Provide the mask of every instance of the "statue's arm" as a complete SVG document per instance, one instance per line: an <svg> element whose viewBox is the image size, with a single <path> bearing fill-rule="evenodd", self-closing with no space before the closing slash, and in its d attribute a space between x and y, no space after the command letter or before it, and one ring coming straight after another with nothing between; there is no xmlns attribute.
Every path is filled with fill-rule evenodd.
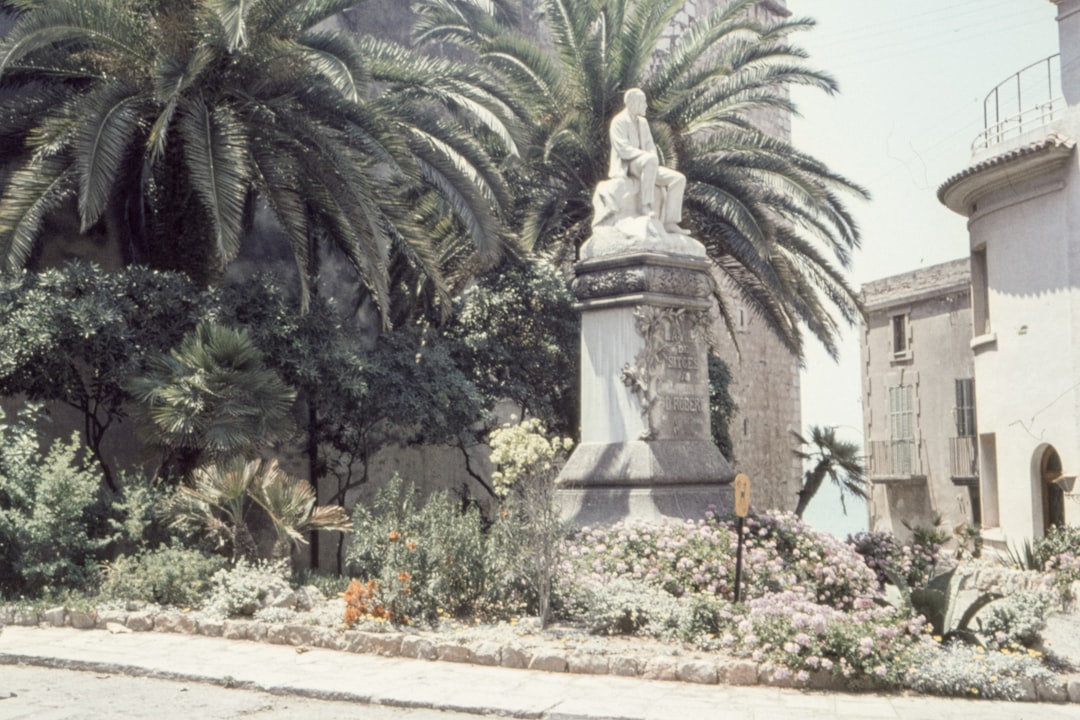
<svg viewBox="0 0 1080 720"><path fill-rule="evenodd" d="M637 147L631 142L630 133L630 125L625 119L617 117L612 123L610 129L610 136L612 147L617 155L624 161L630 161L644 154L643 150Z"/></svg>

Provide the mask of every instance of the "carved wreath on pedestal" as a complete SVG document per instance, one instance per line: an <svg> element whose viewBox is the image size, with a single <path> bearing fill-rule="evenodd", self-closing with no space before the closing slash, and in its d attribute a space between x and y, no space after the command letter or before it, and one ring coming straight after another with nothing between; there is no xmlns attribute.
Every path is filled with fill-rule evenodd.
<svg viewBox="0 0 1080 720"><path fill-rule="evenodd" d="M693 297L698 298L710 296L713 288L708 274L700 270L685 268L659 267L639 267L631 269L612 269L586 273L575 279L572 285L572 289L576 297L581 300L645 292L661 293L681 297Z"/></svg>
<svg viewBox="0 0 1080 720"><path fill-rule="evenodd" d="M664 364L664 351L674 343L695 343L707 341L709 328L709 312L703 309L639 306L634 311L636 332L645 340L645 345L635 358L634 364L627 363L622 369L620 375L622 381L638 399L646 426L638 439L649 440L656 438L656 430L651 411L657 400L657 382Z"/></svg>

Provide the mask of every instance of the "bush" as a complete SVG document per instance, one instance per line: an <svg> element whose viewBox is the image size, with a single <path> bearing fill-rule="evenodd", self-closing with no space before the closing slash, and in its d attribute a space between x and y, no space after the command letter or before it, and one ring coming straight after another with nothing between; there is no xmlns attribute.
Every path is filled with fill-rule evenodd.
<svg viewBox="0 0 1080 720"><path fill-rule="evenodd" d="M100 593L103 598L115 600L139 600L165 605L184 607L199 606L208 595L211 585L211 579L225 564L224 558L210 556L198 550L174 546L164 546L133 556L121 555L111 562L104 565L103 579Z"/></svg>
<svg viewBox="0 0 1080 720"><path fill-rule="evenodd" d="M987 699L1017 700L1023 698L1023 680L1051 679L1053 675L1040 664L1038 652L989 651L961 643L951 643L943 646L933 644L917 646L907 659L903 684L917 692L942 695L976 697Z"/></svg>
<svg viewBox="0 0 1080 720"><path fill-rule="evenodd" d="M475 610L484 590L484 541L479 511L473 506L463 508L444 491L436 492L421 504L414 486L396 477L377 493L371 507L357 506L353 514L355 533L346 556L348 574L363 580L375 580L378 589L377 604L384 606L395 621L436 620L440 614L463 615Z"/></svg>
<svg viewBox="0 0 1080 720"><path fill-rule="evenodd" d="M880 588L898 578L912 588L923 588L935 574L944 537L940 532L932 529L915 529L912 543L902 545L893 533L884 531L862 532L849 536L847 540L854 550L863 557L866 565L875 572Z"/></svg>
<svg viewBox="0 0 1080 720"><path fill-rule="evenodd" d="M1067 526L1052 526L1044 537L1035 541L1033 548L1033 555L1044 571L1055 573L1054 583L1067 597L1071 591L1072 584L1080 580L1080 526L1071 525Z"/></svg>
<svg viewBox="0 0 1080 720"><path fill-rule="evenodd" d="M673 525L617 524L609 528L584 528L570 538L565 549L569 561L563 564L561 586L583 580L601 585L621 575L659 587L677 597L702 592L733 598L736 537L732 523L712 520ZM746 520L742 596L752 598L795 588L815 601L841 609L850 609L856 598L875 596L877 591L874 575L849 547L827 534L815 532L791 514L776 516L755 515Z"/></svg>
<svg viewBox="0 0 1080 720"><path fill-rule="evenodd" d="M234 567L218 570L211 578L212 589L204 609L211 613L223 617L238 616L253 616L262 608L291 596L291 589L286 579L286 566L284 562L271 563L265 562L249 563L241 558Z"/></svg>
<svg viewBox="0 0 1080 720"><path fill-rule="evenodd" d="M0 595L50 596L66 589L84 589L97 583L97 564L111 539L104 517L105 509L100 492L101 474L86 468L90 462L75 433L68 441L56 440L46 454L41 453L35 425L39 421L38 406L28 406L13 424L0 423Z"/></svg>
<svg viewBox="0 0 1080 720"><path fill-rule="evenodd" d="M564 611L576 621L582 622L591 633L604 635L641 634L657 637L672 637L679 628L681 608L677 599L659 588L625 578L618 578L604 585L577 585L572 596L563 598Z"/></svg>
<svg viewBox="0 0 1080 720"><path fill-rule="evenodd" d="M1045 536L1035 541L1033 548L1036 558L1044 564L1050 561L1054 557L1068 552L1076 556L1080 556L1080 526L1072 525L1066 526L1051 526Z"/></svg>
<svg viewBox="0 0 1080 720"><path fill-rule="evenodd" d="M1022 591L1007 596L989 605L977 621L982 635L992 642L995 647L1007 647L1013 645L1032 647L1041 641L1041 633L1046 627L1046 616L1055 599L1051 593L1043 591Z"/></svg>
<svg viewBox="0 0 1080 720"><path fill-rule="evenodd" d="M797 673L796 680L805 680L812 671L823 671L875 685L896 685L900 680L900 669L896 661L924 636L921 618L911 618L905 613L864 598L856 601L851 611L842 611L812 602L796 593L787 592L768 595L748 601L746 615L738 621L736 633L725 640L729 645L758 661L767 660Z"/></svg>
<svg viewBox="0 0 1080 720"><path fill-rule="evenodd" d="M491 463L498 469L492 475L496 494L504 498L496 525L496 550L504 557L487 556L494 561L492 575L498 582L498 592L525 587L530 606L535 608L543 627L550 620L552 608L552 585L560 560L562 541L566 534L566 527L559 514L554 498L557 476L572 446L570 438L554 436L549 438L544 424L539 419L527 419L513 425L506 425L490 432Z"/></svg>

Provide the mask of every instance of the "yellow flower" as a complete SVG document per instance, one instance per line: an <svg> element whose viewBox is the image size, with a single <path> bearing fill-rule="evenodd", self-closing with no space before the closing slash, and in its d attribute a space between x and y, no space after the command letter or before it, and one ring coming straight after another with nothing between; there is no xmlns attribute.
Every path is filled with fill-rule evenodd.
<svg viewBox="0 0 1080 720"><path fill-rule="evenodd" d="M974 687L970 687L969 689L970 693L974 695L978 695L980 693L979 692L978 688Z"/></svg>

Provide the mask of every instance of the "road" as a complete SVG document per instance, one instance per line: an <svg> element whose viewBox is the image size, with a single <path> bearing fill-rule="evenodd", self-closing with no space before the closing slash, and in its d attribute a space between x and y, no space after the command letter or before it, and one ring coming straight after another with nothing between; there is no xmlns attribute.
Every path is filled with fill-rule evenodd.
<svg viewBox="0 0 1080 720"><path fill-rule="evenodd" d="M279 696L255 690L228 688L207 684L25 666L0 665L0 720L192 720L231 720L237 718L252 718L256 720L280 720L296 718L322 718L337 720L467 720L473 716L427 709L405 709L343 701L336 702L292 696Z"/></svg>

